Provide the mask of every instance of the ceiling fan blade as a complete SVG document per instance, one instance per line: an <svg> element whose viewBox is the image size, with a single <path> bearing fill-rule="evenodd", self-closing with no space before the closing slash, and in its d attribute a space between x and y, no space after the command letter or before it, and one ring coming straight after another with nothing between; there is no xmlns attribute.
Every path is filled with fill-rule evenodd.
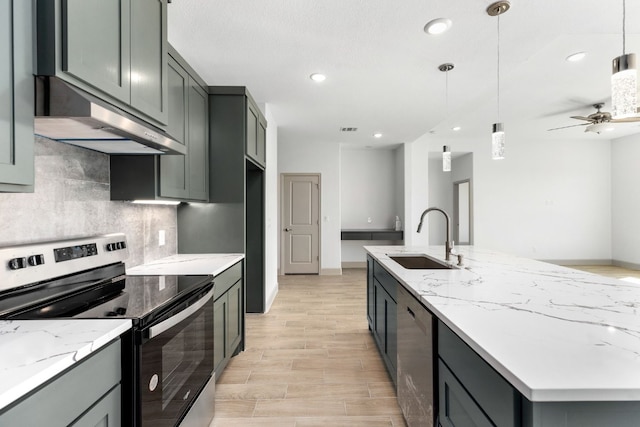
<svg viewBox="0 0 640 427"><path fill-rule="evenodd" d="M557 130L574 127L583 126L589 125L591 123L583 123L585 124L580 124L572 125L561 127L549 129L546 131L552 131Z"/></svg>
<svg viewBox="0 0 640 427"><path fill-rule="evenodd" d="M633 117L624 118L616 119L611 119L610 122L614 123L633 122L639 122L640 120L640 116L637 116Z"/></svg>
<svg viewBox="0 0 640 427"><path fill-rule="evenodd" d="M587 117L581 116L570 116L570 118L576 119L580 120L591 121L591 119Z"/></svg>

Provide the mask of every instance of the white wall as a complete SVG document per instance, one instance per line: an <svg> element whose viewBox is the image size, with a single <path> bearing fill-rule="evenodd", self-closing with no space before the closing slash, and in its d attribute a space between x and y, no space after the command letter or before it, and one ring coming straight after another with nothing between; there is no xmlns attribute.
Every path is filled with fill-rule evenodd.
<svg viewBox="0 0 640 427"><path fill-rule="evenodd" d="M640 268L640 192L638 188L640 181L640 135L634 135L612 141L611 151L612 179L612 236L613 258L614 262L636 268Z"/></svg>
<svg viewBox="0 0 640 427"><path fill-rule="evenodd" d="M289 173L321 173L320 211L321 225L321 247L320 264L321 274L341 274L340 220L340 147L338 143L327 143L317 144L298 141L282 141L278 142L278 174Z"/></svg>
<svg viewBox="0 0 640 427"><path fill-rule="evenodd" d="M261 106L268 124L266 138L266 161L267 167L265 171L265 301L265 312L269 310L278 292L278 247L279 228L278 191L279 187L278 172L278 125L271 111L270 106L267 104Z"/></svg>
<svg viewBox="0 0 640 427"><path fill-rule="evenodd" d="M342 147L341 152L341 179L340 183L341 203L341 229L393 229L395 225L395 217L403 218L402 211L399 207L397 192L398 187L397 152L396 148L376 149ZM342 263L366 263L366 253L363 248L364 245L392 245L392 241L341 241Z"/></svg>
<svg viewBox="0 0 640 427"><path fill-rule="evenodd" d="M404 198L404 231L405 245L410 246L421 246L428 245L428 232L424 228L421 233L417 233L417 228L420 218L422 212L430 206L429 200L428 185L429 168L428 164L429 146L428 139L423 137L413 142L404 144L404 162L405 166L404 175L405 179Z"/></svg>
<svg viewBox="0 0 640 427"><path fill-rule="evenodd" d="M497 162L490 158L490 141L479 142L477 138L457 139L451 144L454 151L473 151L474 231L474 245L532 258L550 260L611 260L611 154L609 141L589 135L584 140L574 141L561 140L551 141L538 141L514 134L509 136L507 158ZM427 133L420 141L428 139L432 151L439 151L443 143Z"/></svg>
<svg viewBox="0 0 640 427"><path fill-rule="evenodd" d="M394 227L395 221L395 216L400 215L395 205L396 171L395 151L391 149L367 149L343 148L341 152L341 225L342 229L390 229ZM370 217L371 223L367 222Z"/></svg>

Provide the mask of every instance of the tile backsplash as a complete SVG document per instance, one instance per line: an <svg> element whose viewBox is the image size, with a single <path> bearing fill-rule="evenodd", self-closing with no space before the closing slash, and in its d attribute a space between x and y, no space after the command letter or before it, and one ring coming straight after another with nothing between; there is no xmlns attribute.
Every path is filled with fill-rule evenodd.
<svg viewBox="0 0 640 427"><path fill-rule="evenodd" d="M18 244L119 232L126 233L130 251L126 266L134 266L177 253L177 210L175 206L139 205L118 201L110 201L109 172L109 155L37 137L35 141L35 193L0 193L0 246L9 246ZM166 242L165 246L158 246L158 235L160 230L165 230Z"/></svg>

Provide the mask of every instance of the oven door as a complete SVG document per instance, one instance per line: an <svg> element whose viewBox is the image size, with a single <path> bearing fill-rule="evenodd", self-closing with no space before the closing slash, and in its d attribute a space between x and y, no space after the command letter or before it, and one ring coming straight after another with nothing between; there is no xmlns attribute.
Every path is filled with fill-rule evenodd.
<svg viewBox="0 0 640 427"><path fill-rule="evenodd" d="M140 359L139 381L140 403L141 425L145 427L173 427L178 425L211 377L213 370L213 290L212 283L188 299L183 301L169 316L141 330L142 343L139 349Z"/></svg>

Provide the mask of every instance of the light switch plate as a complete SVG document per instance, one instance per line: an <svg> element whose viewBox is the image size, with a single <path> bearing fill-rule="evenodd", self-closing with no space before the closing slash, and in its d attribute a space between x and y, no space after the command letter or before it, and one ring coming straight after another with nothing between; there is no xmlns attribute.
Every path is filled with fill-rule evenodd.
<svg viewBox="0 0 640 427"><path fill-rule="evenodd" d="M159 230L159 236L158 238L159 246L164 246L166 242L165 237L165 230Z"/></svg>

